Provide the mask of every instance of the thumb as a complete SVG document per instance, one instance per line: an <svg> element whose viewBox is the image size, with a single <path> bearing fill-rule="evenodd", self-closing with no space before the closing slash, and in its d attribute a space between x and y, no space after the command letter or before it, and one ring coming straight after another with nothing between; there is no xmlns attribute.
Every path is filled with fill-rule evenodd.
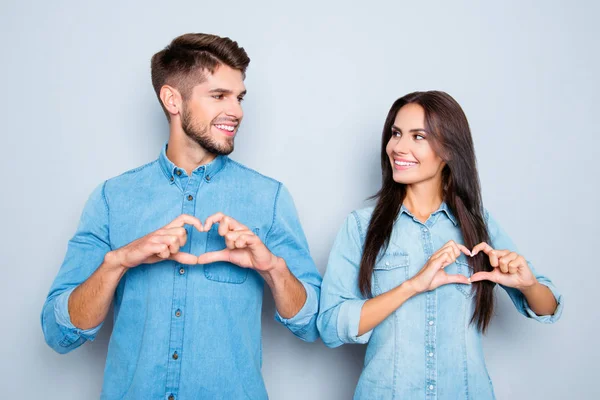
<svg viewBox="0 0 600 400"><path fill-rule="evenodd" d="M463 275L459 274L454 274L450 275L449 273L448 278L448 283L456 283L465 284L469 285L471 283L467 277Z"/></svg>
<svg viewBox="0 0 600 400"><path fill-rule="evenodd" d="M470 280L471 282L475 282L479 281L486 280L496 283L498 283L493 273L485 271L481 271L476 273L471 276Z"/></svg>
<svg viewBox="0 0 600 400"><path fill-rule="evenodd" d="M197 264L197 257L194 255L187 253L182 252L178 252L178 253L173 254L168 258L170 259L178 262L182 264L192 265Z"/></svg>
<svg viewBox="0 0 600 400"><path fill-rule="evenodd" d="M208 252L198 256L197 263L200 264L206 264L221 261L225 261L230 262L230 249L225 249L220 251Z"/></svg>

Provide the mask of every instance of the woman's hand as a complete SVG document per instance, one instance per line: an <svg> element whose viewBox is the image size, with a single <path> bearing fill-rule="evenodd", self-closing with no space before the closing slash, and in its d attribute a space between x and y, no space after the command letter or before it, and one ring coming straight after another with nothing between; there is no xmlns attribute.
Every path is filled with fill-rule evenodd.
<svg viewBox="0 0 600 400"><path fill-rule="evenodd" d="M473 248L472 257L482 251L489 257L490 263L493 268L492 272L483 271L475 273L471 277L471 282L486 280L509 287L515 288L521 290L525 290L535 285L537 281L524 257L514 252L507 250L495 250L489 244L482 242Z"/></svg>
<svg viewBox="0 0 600 400"><path fill-rule="evenodd" d="M428 261L416 275L408 281L413 289L418 293L433 290L443 285L453 283L470 284L469 280L466 276L459 274L447 274L444 270L445 267L455 262L459 255L463 253L470 256L471 252L464 246L453 241L449 241L441 248L430 257Z"/></svg>

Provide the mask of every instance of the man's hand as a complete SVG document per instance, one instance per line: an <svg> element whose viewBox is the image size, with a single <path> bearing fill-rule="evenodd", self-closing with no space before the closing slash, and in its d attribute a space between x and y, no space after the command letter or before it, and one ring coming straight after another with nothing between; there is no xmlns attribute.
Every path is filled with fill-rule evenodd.
<svg viewBox="0 0 600 400"><path fill-rule="evenodd" d="M203 232L203 226L199 219L187 214L182 214L164 227L132 242L106 255L108 260L109 258L112 264L127 269L135 267L141 264L150 264L169 259L183 264L196 265L199 257L191 254L179 251L182 246L184 246L187 240L187 230L184 228L185 224L194 226L198 231Z"/></svg>
<svg viewBox="0 0 600 400"><path fill-rule="evenodd" d="M224 261L232 263L241 267L254 269L261 273L267 273L276 268L279 263L279 258L273 255L256 234L247 227L234 219L219 212L207 218L203 227L204 231L208 232L215 223L219 224L218 231L219 235L225 238L226 248L222 250L204 253L197 258L198 264L206 264L220 261Z"/></svg>

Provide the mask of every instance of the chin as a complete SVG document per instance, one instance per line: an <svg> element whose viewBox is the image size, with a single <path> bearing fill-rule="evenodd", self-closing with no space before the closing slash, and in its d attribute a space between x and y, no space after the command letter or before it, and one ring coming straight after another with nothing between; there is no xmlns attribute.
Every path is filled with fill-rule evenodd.
<svg viewBox="0 0 600 400"><path fill-rule="evenodd" d="M419 182L419 179L417 179L405 176L399 176L399 174L395 173L394 173L392 177L395 183L407 185L412 184Z"/></svg>

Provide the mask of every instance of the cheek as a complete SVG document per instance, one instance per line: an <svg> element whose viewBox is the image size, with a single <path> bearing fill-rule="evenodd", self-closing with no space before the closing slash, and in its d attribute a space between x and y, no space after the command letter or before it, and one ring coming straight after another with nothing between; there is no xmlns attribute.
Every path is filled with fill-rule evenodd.
<svg viewBox="0 0 600 400"><path fill-rule="evenodd" d="M389 140L386 146L386 152L389 157L391 157L393 152L393 147L392 140Z"/></svg>
<svg viewBox="0 0 600 400"><path fill-rule="evenodd" d="M414 152L415 157L418 159L421 164L426 164L431 166L435 166L442 162L441 158L435 153L429 145L425 145L417 147Z"/></svg>

